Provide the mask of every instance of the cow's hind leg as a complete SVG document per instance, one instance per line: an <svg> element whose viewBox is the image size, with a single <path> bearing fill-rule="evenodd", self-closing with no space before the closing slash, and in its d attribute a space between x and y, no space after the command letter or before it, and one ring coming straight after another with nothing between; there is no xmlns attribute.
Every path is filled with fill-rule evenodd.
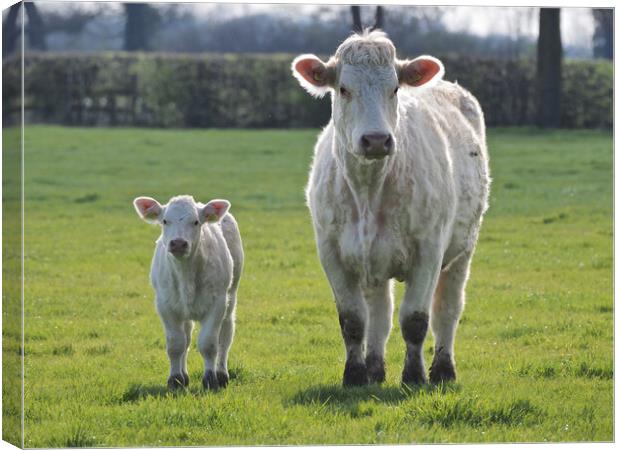
<svg viewBox="0 0 620 450"><path fill-rule="evenodd" d="M392 325L393 305L392 282L386 282L378 287L364 290L364 295L368 308L368 327L367 336L366 359L365 359L368 372L368 378L371 383L382 383L385 379L385 348Z"/></svg>
<svg viewBox="0 0 620 450"><path fill-rule="evenodd" d="M412 270L408 279L404 299L399 312L401 331L406 344L406 355L402 377L403 384L410 385L423 384L427 382L424 364L423 347L428 328L429 314L432 298L436 287L441 265L441 256L436 245L428 242L418 244L418 261Z"/></svg>
<svg viewBox="0 0 620 450"><path fill-rule="evenodd" d="M433 360L430 370L430 379L432 383L438 383L456 380L456 373L454 359L454 343L457 325L464 305L464 289L468 277L471 254L464 254L445 271L441 273L434 297L431 315L431 326L435 341L435 351Z"/></svg>

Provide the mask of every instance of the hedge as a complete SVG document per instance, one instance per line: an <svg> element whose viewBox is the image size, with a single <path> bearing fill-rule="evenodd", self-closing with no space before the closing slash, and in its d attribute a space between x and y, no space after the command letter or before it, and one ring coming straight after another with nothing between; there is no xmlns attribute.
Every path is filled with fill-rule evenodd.
<svg viewBox="0 0 620 450"><path fill-rule="evenodd" d="M92 55L43 53L28 54L25 60L25 108L27 123L57 123L69 125L100 125L188 127L315 127L326 124L330 115L330 99L314 100L302 90L290 74L291 55L192 54L124 53L119 52ZM503 60L445 55L446 79L458 82L476 95L482 105L488 126L534 125L534 88L535 62L528 60ZM561 125L568 128L583 127L612 128L613 68L611 63L604 61L567 61L564 65L563 76ZM6 123L16 119L19 109L20 60L15 59L3 62L3 111Z"/></svg>

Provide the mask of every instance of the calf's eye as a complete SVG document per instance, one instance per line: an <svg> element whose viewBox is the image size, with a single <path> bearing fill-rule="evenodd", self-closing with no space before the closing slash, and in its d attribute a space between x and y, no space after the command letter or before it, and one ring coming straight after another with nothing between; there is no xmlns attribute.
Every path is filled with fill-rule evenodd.
<svg viewBox="0 0 620 450"><path fill-rule="evenodd" d="M394 95L396 95L399 89L399 87L396 87L393 92Z"/></svg>
<svg viewBox="0 0 620 450"><path fill-rule="evenodd" d="M195 226L198 226L199 225L199 221L197 219L194 223Z"/></svg>
<svg viewBox="0 0 620 450"><path fill-rule="evenodd" d="M340 89L340 94L345 97L350 97L350 92L345 88L341 86Z"/></svg>
<svg viewBox="0 0 620 450"><path fill-rule="evenodd" d="M164 219L163 222L164 225L167 225L168 221L167 223L167 220Z"/></svg>

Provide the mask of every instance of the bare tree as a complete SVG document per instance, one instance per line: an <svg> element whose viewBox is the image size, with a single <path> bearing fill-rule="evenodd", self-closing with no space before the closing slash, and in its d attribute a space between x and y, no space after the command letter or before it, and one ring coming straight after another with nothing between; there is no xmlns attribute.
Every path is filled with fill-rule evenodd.
<svg viewBox="0 0 620 450"><path fill-rule="evenodd" d="M28 25L25 30L29 40L29 47L38 50L46 50L45 35L45 28L44 23L34 2L24 2L25 10L28 16Z"/></svg>
<svg viewBox="0 0 620 450"><path fill-rule="evenodd" d="M18 17L21 5L21 1L10 7L2 27L2 36L3 40L2 51L3 57L5 57L15 50L19 36L20 38L20 29L17 25Z"/></svg>
<svg viewBox="0 0 620 450"><path fill-rule="evenodd" d="M363 24L361 19L361 15L360 6L355 5L351 7L351 11L353 23L352 28L354 32L360 33L364 30ZM384 23L384 10L382 6L377 6L375 12L375 20L374 25L370 26L370 30L374 30L383 27Z"/></svg>
<svg viewBox="0 0 620 450"><path fill-rule="evenodd" d="M355 6L351 6L351 10L353 22L352 27L353 31L358 32L362 32L363 28L362 26L361 17L360 6L354 5Z"/></svg>
<svg viewBox="0 0 620 450"><path fill-rule="evenodd" d="M384 10L382 6L378 6L376 7L375 16L375 23L372 28L373 30L376 29L383 28L384 24Z"/></svg>
<svg viewBox="0 0 620 450"><path fill-rule="evenodd" d="M159 21L159 17L156 10L152 8L149 4L143 3L128 3L124 5L126 14L125 37L124 49L128 51L139 51L150 50L150 43Z"/></svg>
<svg viewBox="0 0 620 450"><path fill-rule="evenodd" d="M593 9L592 13L595 21L595 31L593 37L593 53L595 57L605 58L612 60L613 58L613 43L614 39L613 34L613 17L614 13L613 9Z"/></svg>
<svg viewBox="0 0 620 450"><path fill-rule="evenodd" d="M537 105L537 124L542 127L558 127L560 123L560 100L562 69L562 46L560 30L560 8L541 8L539 16L539 34L537 50L537 83L536 87L538 104Z"/></svg>
<svg viewBox="0 0 620 450"><path fill-rule="evenodd" d="M37 50L46 50L45 33L45 26L37 7L33 2L20 2L10 7L3 24L3 57L9 54L15 49L21 30L18 24L18 17L20 8L23 3L28 18L28 22L25 29L25 32L28 39L28 47Z"/></svg>

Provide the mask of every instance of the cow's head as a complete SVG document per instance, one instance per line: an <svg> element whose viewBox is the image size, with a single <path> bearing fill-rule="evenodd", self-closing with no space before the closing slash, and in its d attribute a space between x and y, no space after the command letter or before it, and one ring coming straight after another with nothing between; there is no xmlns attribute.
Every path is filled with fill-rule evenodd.
<svg viewBox="0 0 620 450"><path fill-rule="evenodd" d="M153 198L147 197L137 197L133 203L137 213L145 222L161 225L162 229L161 242L171 255L177 258L185 258L194 252L200 240L201 230L202 225L207 222L217 222L225 215L230 207L230 203L226 200L212 200L205 205L197 204L191 196L179 196L171 199L167 204L163 206Z"/></svg>
<svg viewBox="0 0 620 450"><path fill-rule="evenodd" d="M419 88L433 84L443 76L444 68L440 61L430 56L422 56L412 60L396 60L394 46L382 31L374 31L351 36L341 44L332 58L326 63L313 55L300 55L293 62L292 67L293 73L303 87L313 96L321 97L330 91L332 95L332 115L337 137L347 149L363 162L381 159L394 153L397 149L394 134L398 121L398 88Z"/></svg>

